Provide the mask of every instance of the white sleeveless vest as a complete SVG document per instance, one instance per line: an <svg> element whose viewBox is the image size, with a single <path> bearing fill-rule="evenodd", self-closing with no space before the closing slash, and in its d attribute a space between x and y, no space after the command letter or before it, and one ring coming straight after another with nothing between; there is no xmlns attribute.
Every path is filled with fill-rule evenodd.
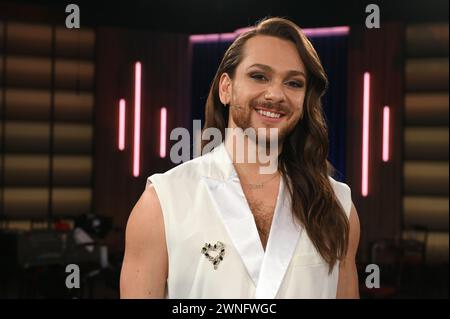
<svg viewBox="0 0 450 319"><path fill-rule="evenodd" d="M168 275L166 291L169 298L336 298L339 264L337 263L330 275L328 265L318 253L303 228L294 222L290 207L290 197L281 178L277 202L265 252L264 250L254 220L230 157L223 143L211 152L184 163L163 174L155 174L148 178L147 185L153 184L161 205L164 220L166 241L168 252ZM345 184L336 181L330 177L336 195L348 217L350 213L351 203L350 188ZM206 257L201 249L208 243L212 246L221 241L224 245L223 259L214 267L213 262ZM218 254L212 251L211 257Z"/></svg>

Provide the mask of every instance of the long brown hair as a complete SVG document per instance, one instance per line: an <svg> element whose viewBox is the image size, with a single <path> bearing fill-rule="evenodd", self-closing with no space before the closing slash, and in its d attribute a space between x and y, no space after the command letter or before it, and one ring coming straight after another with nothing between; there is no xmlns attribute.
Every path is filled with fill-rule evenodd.
<svg viewBox="0 0 450 319"><path fill-rule="evenodd" d="M214 127L220 130L223 138L225 134L225 129L228 125L229 108L222 105L219 96L219 81L222 74L227 73L233 80L237 66L242 60L244 45L249 39L259 35L273 36L294 43L307 70L307 85L303 111L303 116L284 141L282 151L279 157L280 172L286 182L292 201L292 211L297 220L302 224L315 247L322 257L329 265L330 272L337 261L345 256L347 249L349 230L349 222L342 207L337 199L328 176L332 173L332 165L327 161L328 151L328 139L326 123L322 113L321 98L328 86L328 80L317 53L307 38L296 24L284 18L269 18L259 22L255 28L242 34L233 42L224 55L211 86L206 104L204 129ZM202 149L208 141L202 141Z"/></svg>

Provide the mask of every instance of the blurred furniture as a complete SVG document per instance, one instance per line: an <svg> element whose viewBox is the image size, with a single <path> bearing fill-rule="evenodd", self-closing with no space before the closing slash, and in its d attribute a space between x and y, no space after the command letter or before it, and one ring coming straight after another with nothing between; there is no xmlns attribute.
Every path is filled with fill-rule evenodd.
<svg viewBox="0 0 450 319"><path fill-rule="evenodd" d="M397 298L416 297L420 295L421 291L425 284L426 249L428 232L423 230L424 234L422 240L416 239L401 238L393 240L378 240L373 242L370 247L370 263L378 266L380 270L380 288L367 288L364 281L360 288L362 296L369 298Z"/></svg>
<svg viewBox="0 0 450 319"><path fill-rule="evenodd" d="M0 249L0 280L3 286L0 292L0 297L27 298L92 298L96 296L95 288L100 286L107 287L110 291L117 290L116 297L118 293L118 279L120 271L120 265L115 257L110 262L108 247L103 240L111 229L111 218L92 215L81 215L75 222L75 229L68 229L63 223L55 223L56 227L23 231L0 229L0 246L4 249ZM80 289L66 287L66 279L69 274L65 272L68 264L76 264L80 270ZM76 234L84 234L88 241L80 241Z"/></svg>

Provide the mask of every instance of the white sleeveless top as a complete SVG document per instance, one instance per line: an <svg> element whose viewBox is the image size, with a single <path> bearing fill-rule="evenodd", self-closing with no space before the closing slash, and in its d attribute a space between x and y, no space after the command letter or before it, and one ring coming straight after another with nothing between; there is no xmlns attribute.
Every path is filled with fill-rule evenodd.
<svg viewBox="0 0 450 319"><path fill-rule="evenodd" d="M164 220L168 259L167 298L174 298L335 298L337 290L339 263L335 265L333 271L329 274L329 266L318 253L303 228L294 222L290 207L290 197L282 178L268 241L264 252L251 210L248 205L238 177L226 148L223 143L211 152L180 165L163 174L155 174L148 178L147 185L153 184L161 205ZM336 181L329 177L336 195L348 217L351 209L351 197L350 188L345 184ZM213 262L206 257L201 249L208 243L212 246L221 241L224 245L223 260L214 268ZM217 256L213 251L210 256Z"/></svg>

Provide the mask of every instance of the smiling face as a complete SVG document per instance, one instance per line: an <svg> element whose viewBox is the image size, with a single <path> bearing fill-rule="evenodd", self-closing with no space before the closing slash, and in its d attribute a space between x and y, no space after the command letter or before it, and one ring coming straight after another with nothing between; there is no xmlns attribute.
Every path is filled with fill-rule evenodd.
<svg viewBox="0 0 450 319"><path fill-rule="evenodd" d="M306 70L294 43L272 36L258 35L248 40L244 47L244 54L241 62L237 67L232 80L227 73L222 74L219 85L219 94L222 104L229 104L230 109L228 126L232 128L238 127L243 129L252 128L256 130L260 128L266 128L266 135L270 135L268 129L273 128L278 129L278 138L280 143L291 132L303 114L303 104L306 91Z"/></svg>

